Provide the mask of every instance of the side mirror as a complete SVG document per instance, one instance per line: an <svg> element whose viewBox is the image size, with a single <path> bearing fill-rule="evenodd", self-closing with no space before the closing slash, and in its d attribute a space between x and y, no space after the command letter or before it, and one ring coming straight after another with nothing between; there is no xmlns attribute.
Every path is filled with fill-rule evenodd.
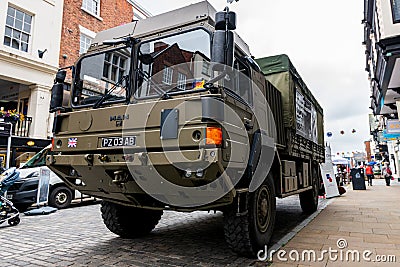
<svg viewBox="0 0 400 267"><path fill-rule="evenodd" d="M233 66L234 52L234 36L233 32L229 31L218 30L214 33L213 40L211 58L211 62L214 63L213 70L220 71L224 70L224 65L231 67Z"/></svg>
<svg viewBox="0 0 400 267"><path fill-rule="evenodd" d="M223 11L221 12L217 12L215 16L215 29L218 30L236 30L236 14L235 12L227 11Z"/></svg>
<svg viewBox="0 0 400 267"><path fill-rule="evenodd" d="M224 11L216 13L215 18L215 32L213 38L211 57L211 62L214 63L213 68L214 71L221 71L225 70L224 64L230 67L233 67L234 51L234 35L232 31L236 29L236 14L230 11L227 6Z"/></svg>
<svg viewBox="0 0 400 267"><path fill-rule="evenodd" d="M64 83L66 76L66 71L64 70L59 70L56 75L55 80L55 82L60 83Z"/></svg>
<svg viewBox="0 0 400 267"><path fill-rule="evenodd" d="M51 92L50 111L50 112L54 112L62 107L64 91L64 83L66 76L66 71L64 70L59 70L56 75L55 79L55 83L52 88Z"/></svg>
<svg viewBox="0 0 400 267"><path fill-rule="evenodd" d="M151 54L141 54L139 57L140 61L145 65L149 65L153 63L155 59Z"/></svg>
<svg viewBox="0 0 400 267"><path fill-rule="evenodd" d="M53 112L62 107L64 90L64 87L62 83L57 83L53 85L51 92L50 113L51 112Z"/></svg>

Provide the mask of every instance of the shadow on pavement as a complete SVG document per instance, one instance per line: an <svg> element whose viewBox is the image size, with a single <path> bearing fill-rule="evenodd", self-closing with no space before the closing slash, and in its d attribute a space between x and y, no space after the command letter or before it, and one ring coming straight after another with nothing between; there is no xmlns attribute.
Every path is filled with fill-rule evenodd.
<svg viewBox="0 0 400 267"><path fill-rule="evenodd" d="M110 260L109 255L118 256L112 264L150 266L181 266L188 265L192 266L196 265L217 266L225 265L242 266L250 264L256 260L239 257L229 249L224 240L223 225L223 215L219 212L215 214L206 214L203 212L196 212L189 214L183 214L181 218L176 219L177 213L165 211L162 219L156 229L147 237L130 240L117 237L92 247L89 252L88 258L92 258L95 261L84 262L84 264L96 264L107 258L107 263ZM272 244L280 239L307 217L301 210L297 195L288 199L277 201L277 216L274 234L272 240Z"/></svg>

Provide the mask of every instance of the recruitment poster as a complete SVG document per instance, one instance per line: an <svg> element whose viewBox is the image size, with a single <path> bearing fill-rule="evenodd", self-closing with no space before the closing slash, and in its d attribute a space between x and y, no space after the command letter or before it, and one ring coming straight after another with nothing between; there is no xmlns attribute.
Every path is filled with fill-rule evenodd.
<svg viewBox="0 0 400 267"><path fill-rule="evenodd" d="M328 146L326 146L325 150L325 163L321 163L321 170L326 196L326 198L329 198L339 196L338 186L336 180L334 173L334 167L332 161L331 152L331 148Z"/></svg>
<svg viewBox="0 0 400 267"><path fill-rule="evenodd" d="M46 204L48 201L49 186L50 180L50 170L46 168L41 168L40 171L39 181L37 197L37 204L38 206Z"/></svg>

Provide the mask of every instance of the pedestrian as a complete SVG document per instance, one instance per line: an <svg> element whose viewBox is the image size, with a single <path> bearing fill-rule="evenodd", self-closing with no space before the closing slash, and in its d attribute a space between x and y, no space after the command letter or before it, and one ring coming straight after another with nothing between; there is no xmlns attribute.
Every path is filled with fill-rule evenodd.
<svg viewBox="0 0 400 267"><path fill-rule="evenodd" d="M374 175L372 165L368 165L366 168L366 175L368 179L368 185L371 186L372 186L372 180L374 177Z"/></svg>
<svg viewBox="0 0 400 267"><path fill-rule="evenodd" d="M3 157L0 157L0 175L2 173L6 170L3 165Z"/></svg>
<svg viewBox="0 0 400 267"><path fill-rule="evenodd" d="M392 172L389 166L389 164L390 163L386 162L385 161L384 166L382 169L382 173L384 177L386 182L386 186L390 186L390 181L392 177Z"/></svg>

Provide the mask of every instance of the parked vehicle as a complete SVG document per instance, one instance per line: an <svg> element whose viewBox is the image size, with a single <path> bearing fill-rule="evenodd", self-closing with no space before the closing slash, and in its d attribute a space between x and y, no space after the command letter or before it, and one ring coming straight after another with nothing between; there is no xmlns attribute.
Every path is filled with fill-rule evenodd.
<svg viewBox="0 0 400 267"><path fill-rule="evenodd" d="M305 213L316 212L321 175L319 165L325 158L322 109L286 55L282 55L254 60L246 43L235 33L236 17L228 8L218 14L208 2L204 1L187 7L111 29L98 33L87 53L83 54L75 65L70 107L62 107L63 82L66 74L65 70L59 70L52 90L51 111L57 111L54 126L54 154L47 158L48 167L60 176L67 185L89 195L103 198L101 213L107 229L123 237L134 238L149 233L157 224L164 210L170 209L185 212L200 210L220 210L224 212L224 229L226 240L231 249L240 254L253 256L268 243L273 232L276 212L276 199L299 194L301 207Z"/></svg>
<svg viewBox="0 0 400 267"><path fill-rule="evenodd" d="M18 170L20 174L20 179L15 182L7 191L7 198L13 201L14 205L18 207L21 210L25 210L32 205L36 203L39 180L39 173L41 168L48 168L45 163L46 157L49 153L52 146L48 146L36 154L21 167ZM48 204L53 207L60 209L69 207L73 199L80 199L89 197L87 196L83 196L79 191L71 189L52 171L50 169L50 186L48 200Z"/></svg>

